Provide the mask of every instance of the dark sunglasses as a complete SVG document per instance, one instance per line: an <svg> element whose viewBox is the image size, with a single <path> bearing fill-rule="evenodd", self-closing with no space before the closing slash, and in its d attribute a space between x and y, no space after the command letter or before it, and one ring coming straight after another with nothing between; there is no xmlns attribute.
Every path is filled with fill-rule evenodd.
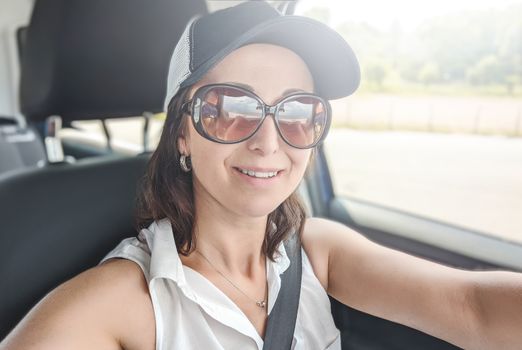
<svg viewBox="0 0 522 350"><path fill-rule="evenodd" d="M303 149L314 147L325 138L330 126L331 118L331 108L328 102L319 96L309 93L297 93L284 97L276 104L272 106L267 105L253 92L231 84L211 84L199 88L195 93L192 99L182 104L182 111L192 116L193 125L199 134L209 140L224 144L230 144L242 142L253 136L268 115L273 115L278 133L287 144L296 148Z"/></svg>

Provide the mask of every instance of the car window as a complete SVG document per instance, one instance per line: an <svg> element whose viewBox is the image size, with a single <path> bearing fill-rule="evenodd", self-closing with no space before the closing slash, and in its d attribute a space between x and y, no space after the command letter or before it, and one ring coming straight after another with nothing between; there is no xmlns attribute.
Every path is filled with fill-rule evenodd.
<svg viewBox="0 0 522 350"><path fill-rule="evenodd" d="M17 90L20 73L18 63L19 59L18 54L17 30L28 23L33 1L25 0L20 1L16 0L3 0L1 4L2 11L0 11L0 116L15 119L20 121L23 119L19 111ZM9 10L4 12L4 8Z"/></svg>
<svg viewBox="0 0 522 350"><path fill-rule="evenodd" d="M148 130L144 134L144 129L146 120L144 116L128 118L108 119L106 121L107 130L110 136L112 149L116 152L124 154L137 154L155 149L158 143L161 132L165 119L165 113L159 113L150 116ZM107 137L101 120L89 120L87 121L76 121L72 123L73 128L66 128L61 131L60 137L65 140L69 139L96 147L105 147L107 144ZM147 145L145 150L144 140L145 134L147 139Z"/></svg>
<svg viewBox="0 0 522 350"><path fill-rule="evenodd" d="M295 11L329 24L347 39L360 59L362 75L362 86L353 96L332 102L334 116L332 129L324 145L336 195L366 202L464 228L504 240L522 244L522 180L522 21L522 1L443 1L427 3L373 1L355 4L332 1L317 2L303 1Z"/></svg>

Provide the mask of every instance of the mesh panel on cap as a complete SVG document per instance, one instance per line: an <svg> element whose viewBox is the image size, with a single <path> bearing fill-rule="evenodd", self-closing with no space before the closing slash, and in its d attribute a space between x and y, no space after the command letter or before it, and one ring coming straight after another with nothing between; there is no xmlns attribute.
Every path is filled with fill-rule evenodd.
<svg viewBox="0 0 522 350"><path fill-rule="evenodd" d="M191 73L190 69L191 49L190 40L193 24L198 18L192 18L187 25L178 43L175 48L170 61L168 79L167 93L164 104L164 110L166 111L171 100L179 90L180 85L186 78Z"/></svg>

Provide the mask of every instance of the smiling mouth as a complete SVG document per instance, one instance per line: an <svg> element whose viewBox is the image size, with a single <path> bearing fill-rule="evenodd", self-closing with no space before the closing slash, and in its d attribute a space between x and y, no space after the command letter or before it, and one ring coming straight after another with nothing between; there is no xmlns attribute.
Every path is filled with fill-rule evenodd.
<svg viewBox="0 0 522 350"><path fill-rule="evenodd" d="M272 178L276 176L281 172L280 170L276 171L272 171L264 172L238 168L236 167L235 169L243 174L254 178L267 179Z"/></svg>

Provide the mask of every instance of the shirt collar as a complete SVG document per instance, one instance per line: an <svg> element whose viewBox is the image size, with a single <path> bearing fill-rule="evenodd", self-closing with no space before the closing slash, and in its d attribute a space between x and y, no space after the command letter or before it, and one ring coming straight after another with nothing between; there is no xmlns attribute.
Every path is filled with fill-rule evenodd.
<svg viewBox="0 0 522 350"><path fill-rule="evenodd" d="M153 222L147 229L143 229L139 234L145 236L151 252L150 273L150 279L159 278L166 278L172 280L181 286L185 285L186 281L180 258L179 258L173 234L171 224L167 218Z"/></svg>
<svg viewBox="0 0 522 350"><path fill-rule="evenodd" d="M170 278L180 286L186 284L186 280L181 261L178 254L174 239L172 228L169 220L166 218L153 222L147 229L143 229L140 235L144 236L147 241L150 248L151 254L150 274L151 278ZM274 262L270 262L276 272L280 275L289 267L290 261L287 255L283 242L281 242L276 249L274 256Z"/></svg>

